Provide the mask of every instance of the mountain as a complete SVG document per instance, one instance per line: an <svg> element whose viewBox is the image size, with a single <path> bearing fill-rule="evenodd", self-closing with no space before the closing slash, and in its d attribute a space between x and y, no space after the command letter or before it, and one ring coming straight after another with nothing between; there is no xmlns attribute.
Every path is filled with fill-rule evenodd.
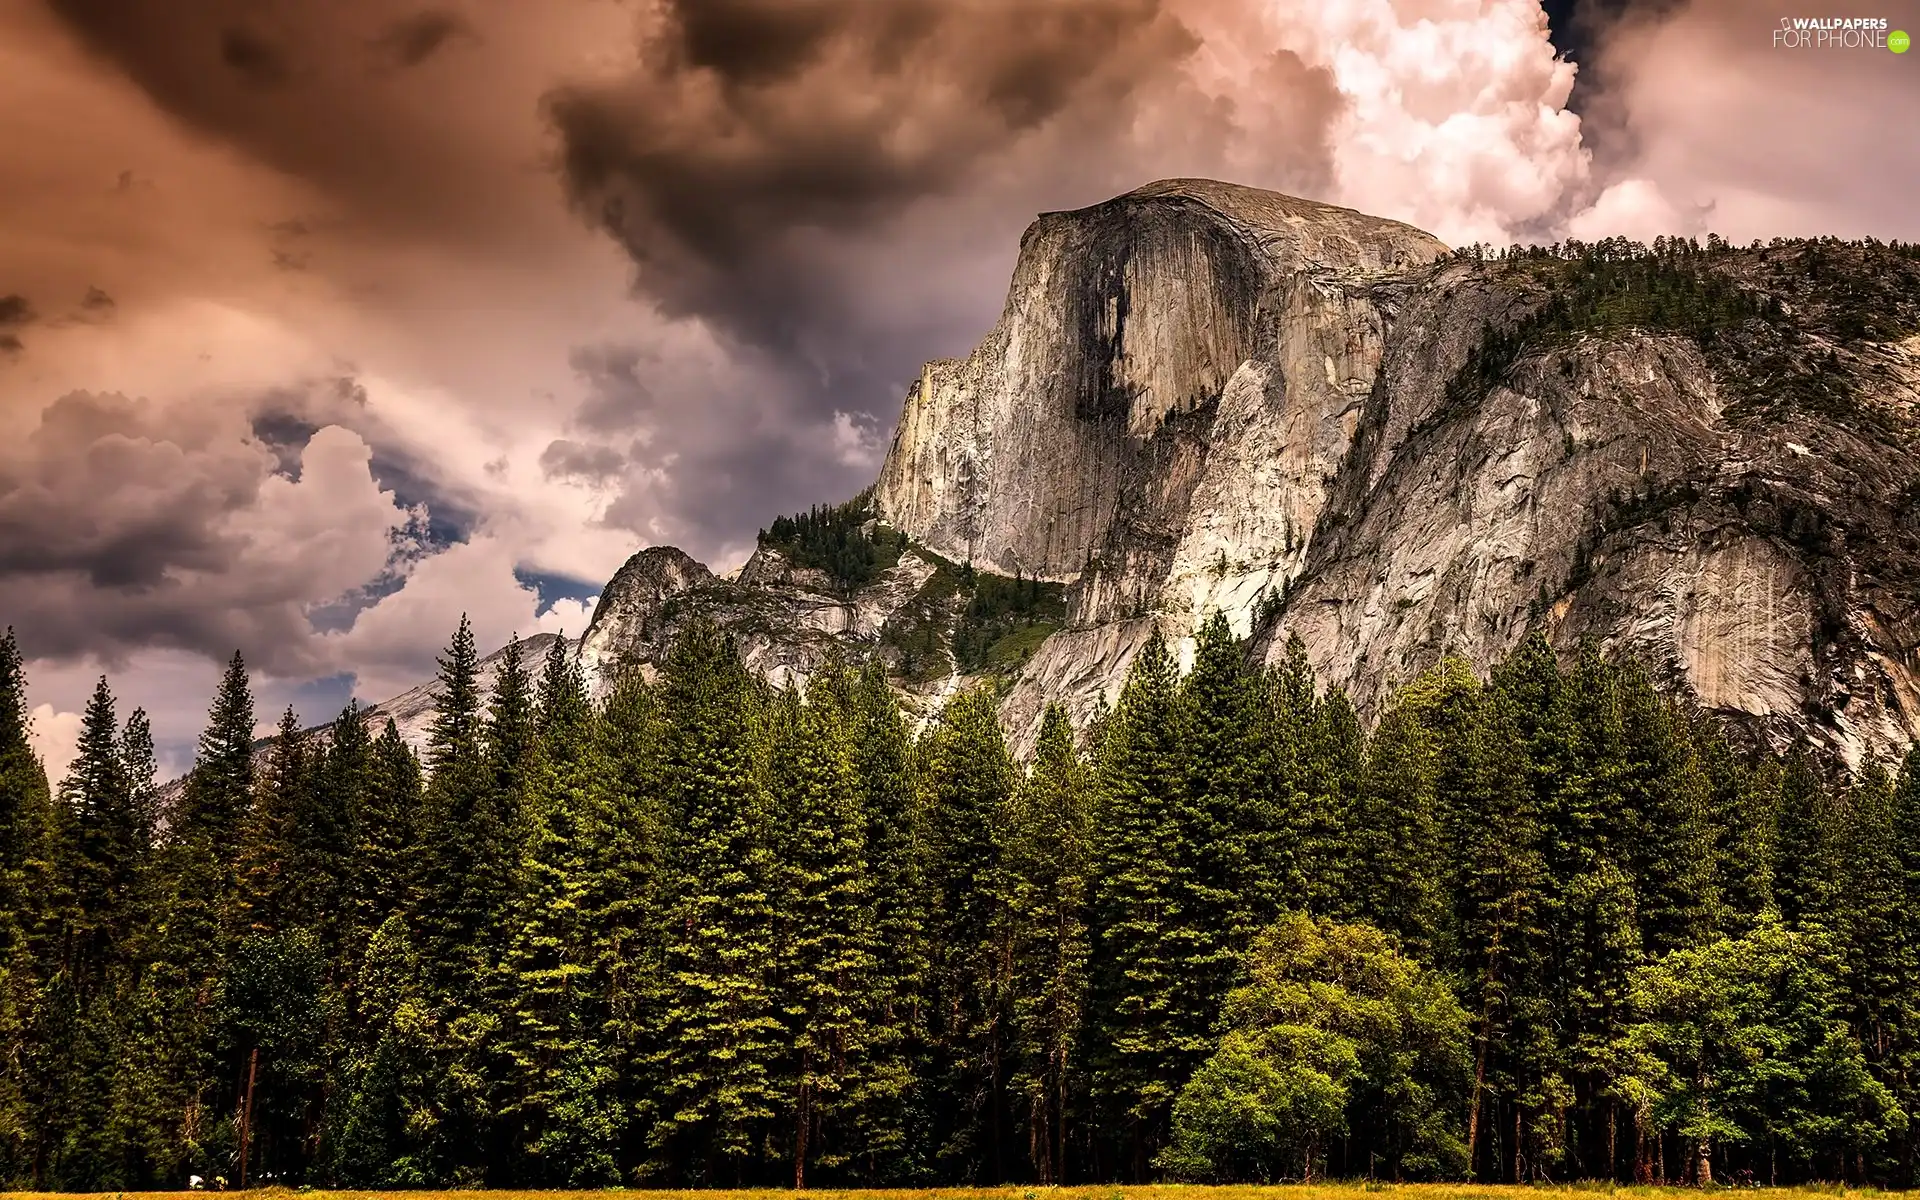
<svg viewBox="0 0 1920 1200"><path fill-rule="evenodd" d="M1026 232L1002 317L969 358L928 363L911 390L876 486L854 502L776 524L738 576L722 579L673 548L643 550L607 585L581 651L595 678L623 659L651 663L690 614L704 613L736 633L751 664L776 680L803 676L840 649L885 654L907 699L925 709L974 680L994 683L1016 744L1030 748L1045 701L1059 697L1083 720L1116 694L1128 665L1155 625L1182 642L1216 609L1270 662L1297 636L1324 682L1347 688L1365 712L1449 651L1485 668L1536 627L1565 649L1587 639L1642 658L1663 682L1777 746L1805 734L1852 762L1903 747L1920 731L1920 471L1913 456L1920 397L1920 266L1911 247L1821 239L1745 247L1662 240L1649 249L1618 240L1525 253L1455 252L1413 227L1322 204L1211 181L1173 179L1080 211L1043 214Z"/></svg>

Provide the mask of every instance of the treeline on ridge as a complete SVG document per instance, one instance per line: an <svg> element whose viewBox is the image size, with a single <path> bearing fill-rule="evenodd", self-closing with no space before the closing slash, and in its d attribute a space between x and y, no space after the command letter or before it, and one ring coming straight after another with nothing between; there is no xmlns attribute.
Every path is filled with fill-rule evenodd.
<svg viewBox="0 0 1920 1200"><path fill-rule="evenodd" d="M1184 676L1158 636L1140 653L1116 708L1078 738L1055 707L1025 768L1009 754L989 691L964 692L916 736L876 664L830 666L803 693L766 686L710 626L686 629L654 682L628 671L596 702L560 646L540 665L510 650L488 695L465 622L443 655L427 762L351 707L318 739L288 717L259 764L247 674L237 657L219 687L191 774L162 807L145 716L122 719L103 679L68 776L51 789L29 746L22 659L9 633L0 662L0 1182L80 1191L183 1186L188 1177L323 1186L859 1185L1314 1178L1792 1182L1813 1179L1911 1185L1920 1057L1920 758L1829 781L1809 753L1749 756L1629 665L1528 640L1484 679L1449 659L1401 691L1369 732L1341 691L1318 688L1297 641L1282 666L1259 671L1215 617Z"/></svg>

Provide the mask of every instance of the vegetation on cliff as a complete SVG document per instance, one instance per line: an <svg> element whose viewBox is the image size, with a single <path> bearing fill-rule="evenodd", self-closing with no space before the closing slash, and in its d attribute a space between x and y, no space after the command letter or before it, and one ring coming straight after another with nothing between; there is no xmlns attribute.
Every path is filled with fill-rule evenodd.
<svg viewBox="0 0 1920 1200"><path fill-rule="evenodd" d="M1633 330L1683 335L1703 347L1740 413L1799 410L1882 423L1853 403L1853 390L1840 359L1870 343L1898 341L1920 331L1920 245L1864 239L1780 239L1739 248L1711 235L1704 245L1690 238L1658 238L1650 246L1620 238L1493 250L1467 246L1454 257L1488 265L1493 281L1512 292L1521 315L1512 321L1488 323L1447 387L1447 411L1459 411L1508 379L1515 364L1576 337L1617 335Z"/></svg>
<svg viewBox="0 0 1920 1200"><path fill-rule="evenodd" d="M851 592L868 584L896 563L907 542L906 537L874 520L871 488L853 500L837 506L817 506L804 513L776 518L769 528L759 531L758 545L780 551L793 566L824 571L841 592Z"/></svg>

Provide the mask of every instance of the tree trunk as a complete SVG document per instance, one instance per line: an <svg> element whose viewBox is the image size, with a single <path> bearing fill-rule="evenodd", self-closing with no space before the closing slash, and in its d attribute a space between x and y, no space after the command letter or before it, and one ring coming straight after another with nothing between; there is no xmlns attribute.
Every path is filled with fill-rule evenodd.
<svg viewBox="0 0 1920 1200"><path fill-rule="evenodd" d="M250 1053L248 1074L239 1139L239 1190L246 1190L252 1129L252 1114L259 1053L256 1046Z"/></svg>
<svg viewBox="0 0 1920 1200"><path fill-rule="evenodd" d="M794 1172L794 1189L805 1190L805 1171L808 1148L808 1139L811 1116L810 1109L810 1086L803 1080L808 1065L808 1054L803 1050L800 1064L803 1081L799 1086L796 1105L796 1122Z"/></svg>
<svg viewBox="0 0 1920 1200"><path fill-rule="evenodd" d="M1610 1097L1608 1106L1606 1142L1607 1163L1606 1176L1609 1180L1617 1178L1618 1104L1617 1098Z"/></svg>
<svg viewBox="0 0 1920 1200"><path fill-rule="evenodd" d="M1484 1086L1488 1038L1483 1030L1476 1056L1475 1076L1470 1101L1467 1146L1469 1179L1476 1170L1476 1158L1478 1131Z"/></svg>
<svg viewBox="0 0 1920 1200"><path fill-rule="evenodd" d="M1520 1184L1524 1182L1523 1127L1524 1113L1517 1102L1514 1109L1512 1157L1513 1155L1513 1183Z"/></svg>

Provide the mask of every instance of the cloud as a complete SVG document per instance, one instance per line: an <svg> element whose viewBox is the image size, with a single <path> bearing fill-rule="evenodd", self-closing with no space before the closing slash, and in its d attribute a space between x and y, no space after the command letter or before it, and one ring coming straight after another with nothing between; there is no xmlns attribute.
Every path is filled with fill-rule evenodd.
<svg viewBox="0 0 1920 1200"><path fill-rule="evenodd" d="M460 14L442 10L427 10L397 19L374 40L374 44L389 66L402 69L417 67L452 44L464 39L478 39L475 30Z"/></svg>
<svg viewBox="0 0 1920 1200"><path fill-rule="evenodd" d="M542 612L537 587L520 584L514 576L518 558L513 547L489 534L484 534L413 564L405 585L360 614L350 629L321 636L319 642L326 660L352 668L359 694L381 700L433 677L434 660L464 613L472 623L476 640L482 647L499 647L515 634L523 636L570 627L576 635L585 627L584 605L578 600L560 600Z"/></svg>
<svg viewBox="0 0 1920 1200"><path fill-rule="evenodd" d="M410 516L370 476L371 450L359 435L334 425L318 429L300 452L298 477L278 471L279 461L230 410L177 410L122 396L75 392L49 406L28 436L0 454L0 602L31 635L37 656L115 659L152 646L175 647L216 659L238 648L266 669L283 673L316 667L305 609L363 585L387 567Z"/></svg>
<svg viewBox="0 0 1920 1200"><path fill-rule="evenodd" d="M1576 219L1575 227L1595 231L1617 222L1623 233L1698 233L1710 228L1735 241L1795 235L1871 236L1910 239L1920 235L1920 215L1908 199L1920 185L1920 148L1909 138L1887 135L1887 121L1914 108L1914 63L1881 49L1779 49L1772 44L1781 12L1733 0L1681 0L1645 9L1627 9L1598 35L1586 124L1599 172L1609 185L1592 212ZM1920 26L1920 3L1894 0L1875 9L1896 28Z"/></svg>
<svg viewBox="0 0 1920 1200"><path fill-rule="evenodd" d="M83 718L80 712L56 711L51 704L39 704L32 710L29 743L34 754L40 759L51 785L57 788L78 752L78 744Z"/></svg>

